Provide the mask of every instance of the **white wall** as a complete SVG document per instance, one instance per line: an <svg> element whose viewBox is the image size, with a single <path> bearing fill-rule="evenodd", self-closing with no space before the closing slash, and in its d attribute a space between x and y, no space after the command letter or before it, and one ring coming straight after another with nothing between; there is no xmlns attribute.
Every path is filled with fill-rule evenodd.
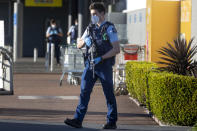
<svg viewBox="0 0 197 131"><path fill-rule="evenodd" d="M138 9L140 10L131 11L127 12L127 33L128 43L131 44L136 44L141 46L145 45L146 41L146 9Z"/></svg>
<svg viewBox="0 0 197 131"><path fill-rule="evenodd" d="M131 11L134 10L139 9L146 8L146 0L127 0L127 10Z"/></svg>

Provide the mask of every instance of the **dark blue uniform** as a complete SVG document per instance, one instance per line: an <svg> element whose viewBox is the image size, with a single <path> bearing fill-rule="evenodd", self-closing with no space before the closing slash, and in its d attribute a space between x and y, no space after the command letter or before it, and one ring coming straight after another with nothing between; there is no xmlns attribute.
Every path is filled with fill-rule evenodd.
<svg viewBox="0 0 197 131"><path fill-rule="evenodd" d="M55 46L55 52L56 60L59 65L60 62L60 58L59 60L60 52L59 45L61 41L61 37L56 34L61 33L62 33L62 32L61 28L57 27L53 28L54 27L48 27L47 32L45 33L50 34L49 39L48 37L49 47L49 53L51 49L51 46L52 42Z"/></svg>
<svg viewBox="0 0 197 131"><path fill-rule="evenodd" d="M115 96L114 97L113 81L112 76L113 78L113 71L112 67L115 62L115 61L114 57L107 59L104 60L96 65L95 66L95 77L93 77L93 71L90 67L90 55L88 52L89 47L86 47L86 52L85 69L82 75L81 89L80 98L79 104L78 104L74 118L82 122L87 111L88 104L90 99L90 95L92 91L94 85L97 79L99 78L101 82L106 100L108 109L107 118L107 122L109 122L116 123L117 119L117 108ZM86 36L91 36L96 45L96 51L94 54L94 58L99 57L103 55L113 48L112 47L111 43L118 41L117 33L115 28L113 24L109 22L103 22L100 27L91 25L89 25L84 34L82 38L88 37Z"/></svg>
<svg viewBox="0 0 197 131"><path fill-rule="evenodd" d="M71 39L70 43L73 45L74 44L76 44L78 35L78 25L74 25L72 26L71 26L68 32L70 33Z"/></svg>

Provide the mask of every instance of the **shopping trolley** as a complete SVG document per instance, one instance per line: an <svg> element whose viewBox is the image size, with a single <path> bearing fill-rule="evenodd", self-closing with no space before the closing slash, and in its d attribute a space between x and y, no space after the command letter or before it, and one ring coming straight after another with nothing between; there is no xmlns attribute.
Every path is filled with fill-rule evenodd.
<svg viewBox="0 0 197 131"><path fill-rule="evenodd" d="M74 46L67 46L65 47L61 47L60 52L61 50L61 54L60 61L61 59L62 74L60 80L60 85L61 87L62 83L65 73L69 73L68 74L67 82L70 84L73 84L78 85L80 83L80 79L83 71L84 69L84 64L83 49L78 49Z"/></svg>

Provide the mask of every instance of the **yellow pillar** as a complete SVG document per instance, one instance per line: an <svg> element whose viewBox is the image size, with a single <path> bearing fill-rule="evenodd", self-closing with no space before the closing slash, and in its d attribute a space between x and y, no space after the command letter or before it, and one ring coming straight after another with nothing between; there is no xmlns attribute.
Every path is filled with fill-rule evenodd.
<svg viewBox="0 0 197 131"><path fill-rule="evenodd" d="M156 62L160 61L159 57L161 56L158 52L158 51L161 47L165 46L167 42L172 43L175 38L176 40L176 38L180 32L180 1L178 0L147 0L147 7L146 11L147 21L146 25L147 29L146 28L147 34L147 41L146 45L147 49L147 60L149 61Z"/></svg>

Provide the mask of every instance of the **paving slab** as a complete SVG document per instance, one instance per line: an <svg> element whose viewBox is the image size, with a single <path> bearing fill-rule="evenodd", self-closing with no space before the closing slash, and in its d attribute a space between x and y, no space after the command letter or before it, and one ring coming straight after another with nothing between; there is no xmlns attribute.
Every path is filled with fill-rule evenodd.
<svg viewBox="0 0 197 131"><path fill-rule="evenodd" d="M61 74L14 74L14 95L8 95L0 96L0 119L3 120L29 121L39 122L54 123L63 123L64 119L68 117L71 118L73 117L76 107L78 103L78 99L74 99L78 97L80 93L80 86L70 85L66 82L66 76L65 76L62 87L59 87L59 81ZM141 125L158 126L156 122L147 114L143 108L138 106L133 102L129 98L129 96L117 96L118 114L118 125ZM107 110L105 98L101 86L95 86L93 91L91 95L91 99L89 103L89 106L87 114L84 120L84 124L104 124L106 121L106 112ZM66 98L73 97L73 99L61 99L61 97ZM37 99L29 99L33 96L33 97Z"/></svg>

